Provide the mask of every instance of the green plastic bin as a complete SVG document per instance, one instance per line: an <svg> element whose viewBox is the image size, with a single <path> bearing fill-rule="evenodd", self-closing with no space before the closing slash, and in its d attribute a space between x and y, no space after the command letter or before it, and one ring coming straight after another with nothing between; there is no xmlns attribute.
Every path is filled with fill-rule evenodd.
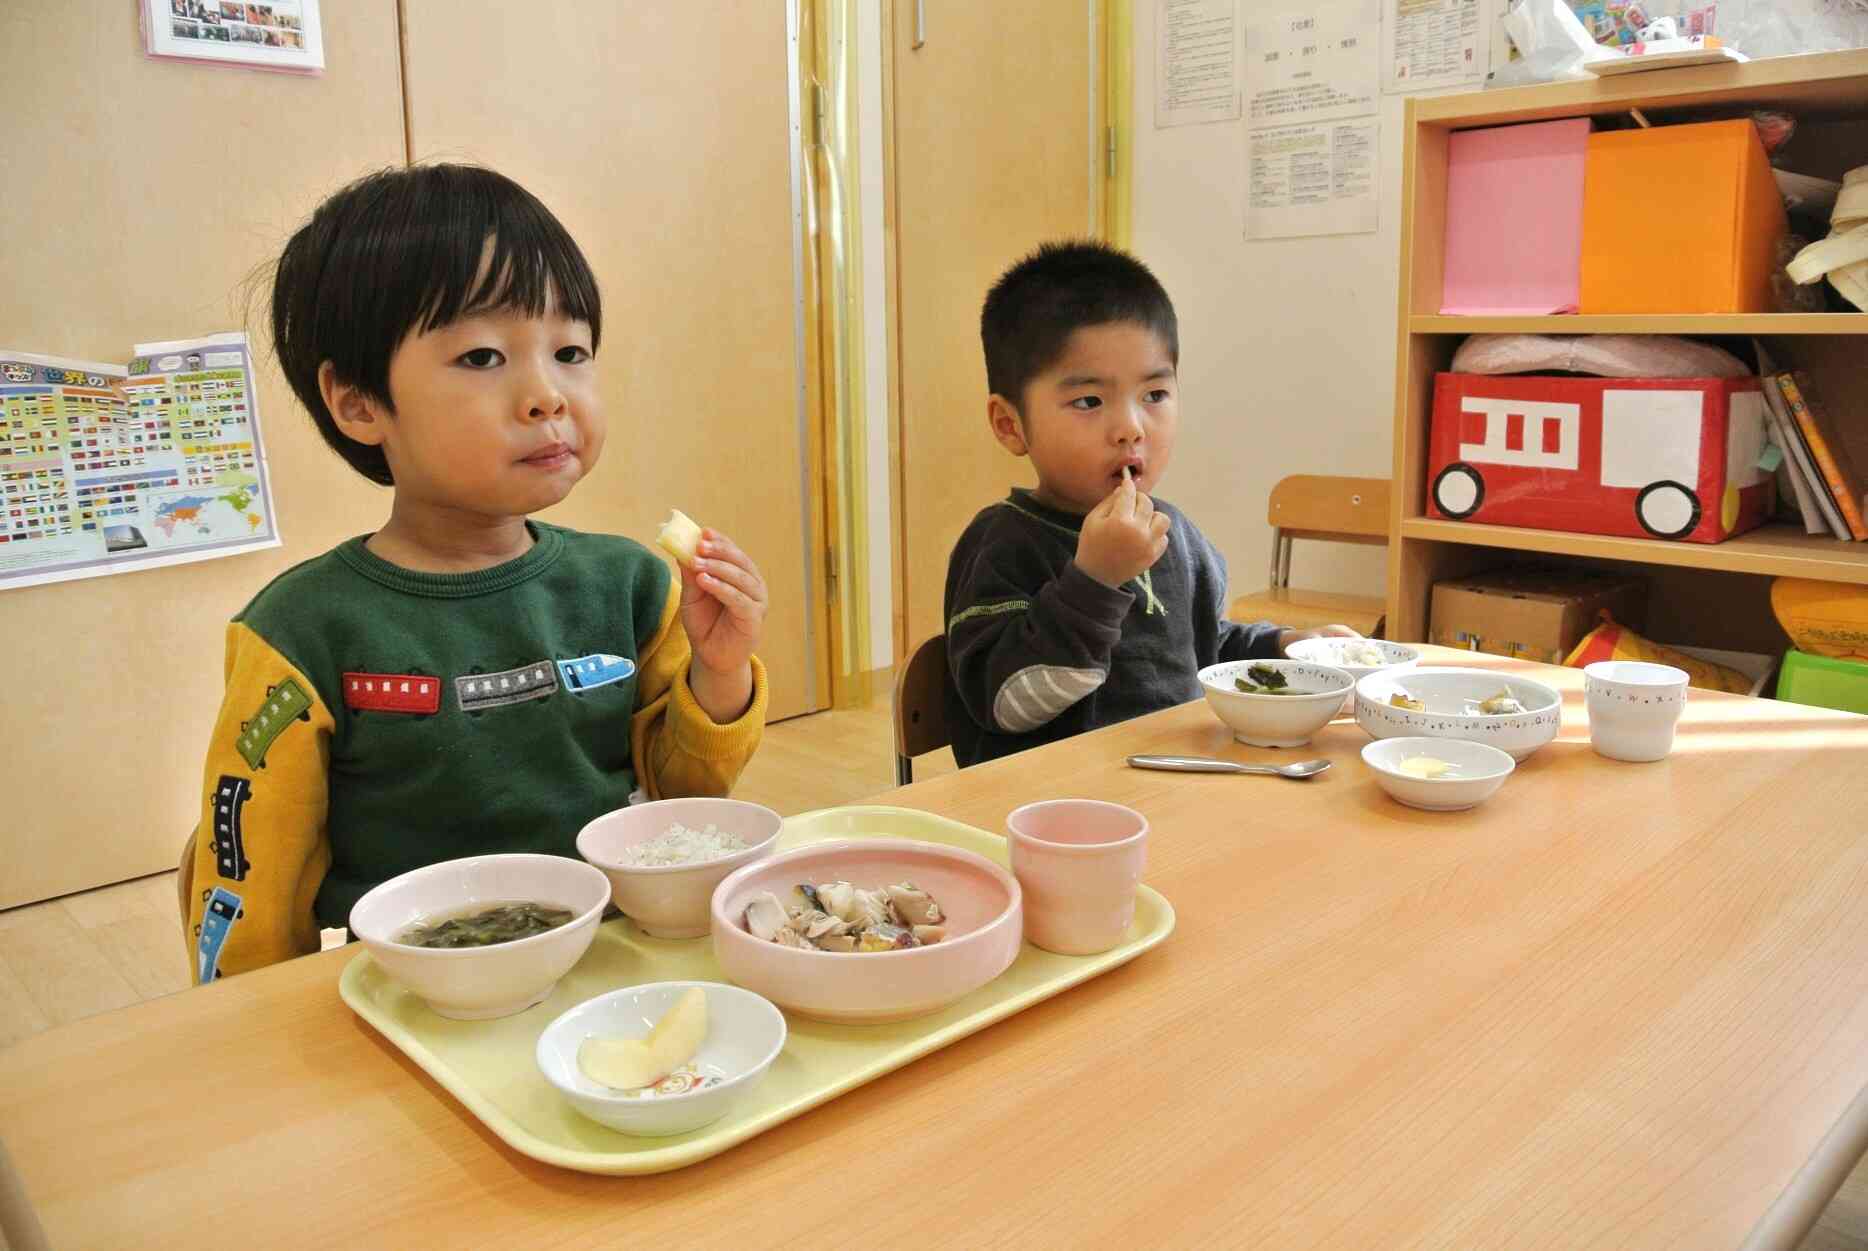
<svg viewBox="0 0 1868 1251"><path fill-rule="evenodd" d="M1792 648L1786 653L1778 683L1776 697L1780 700L1859 713L1868 714L1868 663L1813 655Z"/></svg>

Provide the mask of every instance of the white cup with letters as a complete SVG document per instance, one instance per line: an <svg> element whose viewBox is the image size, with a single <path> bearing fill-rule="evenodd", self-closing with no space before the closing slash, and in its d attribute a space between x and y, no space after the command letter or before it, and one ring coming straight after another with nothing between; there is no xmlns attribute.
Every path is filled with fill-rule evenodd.
<svg viewBox="0 0 1868 1251"><path fill-rule="evenodd" d="M1676 726L1686 701L1689 675L1676 667L1639 661L1601 661L1585 666L1585 692L1592 746L1599 755L1623 761L1646 762L1662 760L1671 752Z"/></svg>

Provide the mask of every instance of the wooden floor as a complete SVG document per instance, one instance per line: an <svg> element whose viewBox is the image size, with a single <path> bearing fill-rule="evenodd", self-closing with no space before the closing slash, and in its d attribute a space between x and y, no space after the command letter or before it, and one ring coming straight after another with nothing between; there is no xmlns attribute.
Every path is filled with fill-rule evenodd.
<svg viewBox="0 0 1868 1251"><path fill-rule="evenodd" d="M0 913L0 1047L56 1025L185 989L189 980L171 872ZM869 706L802 717L772 726L734 794L769 806L786 815L866 799L893 787L893 753L887 692ZM1868 1251L1868 1164L1854 1171L1799 1251ZM944 750L916 761L917 779L953 771L952 753Z"/></svg>

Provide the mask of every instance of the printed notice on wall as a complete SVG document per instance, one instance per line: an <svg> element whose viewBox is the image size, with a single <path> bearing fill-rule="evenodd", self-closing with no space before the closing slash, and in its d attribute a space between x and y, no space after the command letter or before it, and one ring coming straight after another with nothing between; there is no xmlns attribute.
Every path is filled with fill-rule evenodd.
<svg viewBox="0 0 1868 1251"><path fill-rule="evenodd" d="M278 546L247 339L236 333L185 341L138 345L128 366L88 362L0 349L0 589L176 564Z"/></svg>
<svg viewBox="0 0 1868 1251"><path fill-rule="evenodd" d="M1378 102L1379 0L1330 0L1303 8L1251 15L1246 19L1245 38L1248 120L1253 127L1325 121L1374 113Z"/></svg>
<svg viewBox="0 0 1868 1251"><path fill-rule="evenodd" d="M1157 128L1239 119L1241 114L1236 25L1236 0L1159 0L1156 27L1157 48L1155 122Z"/></svg>
<svg viewBox="0 0 1868 1251"><path fill-rule="evenodd" d="M1378 201L1376 192L1378 120L1373 116L1327 123L1255 129L1249 135L1246 237L1260 239L1370 232L1377 228Z"/></svg>
<svg viewBox="0 0 1868 1251"><path fill-rule="evenodd" d="M1390 94L1478 85L1487 73L1491 47L1490 32L1484 28L1486 0L1386 0L1382 55L1383 91Z"/></svg>
<svg viewBox="0 0 1868 1251"><path fill-rule="evenodd" d="M1380 0L1323 0L1308 7L1246 18L1244 48L1248 121L1246 238L1261 239L1368 232L1376 229Z"/></svg>

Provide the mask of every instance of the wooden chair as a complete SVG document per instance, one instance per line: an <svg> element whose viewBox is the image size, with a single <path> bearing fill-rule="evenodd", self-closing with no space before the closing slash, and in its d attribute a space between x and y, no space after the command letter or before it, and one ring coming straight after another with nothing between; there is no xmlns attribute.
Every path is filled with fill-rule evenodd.
<svg viewBox="0 0 1868 1251"><path fill-rule="evenodd" d="M896 778L898 786L912 783L912 758L951 745L952 735L947 713L946 694L948 679L947 651L944 635L935 635L919 645L902 668L897 678L894 703L894 731L896 750Z"/></svg>
<svg viewBox="0 0 1868 1251"><path fill-rule="evenodd" d="M1291 551L1296 539L1384 546L1388 543L1390 484L1388 479L1295 475L1280 480L1271 492L1268 516L1274 538L1268 589L1236 598L1228 615L1238 621L1270 620L1292 628L1310 628L1339 622L1371 637L1381 637L1385 623L1385 596L1349 594L1290 588Z"/></svg>

